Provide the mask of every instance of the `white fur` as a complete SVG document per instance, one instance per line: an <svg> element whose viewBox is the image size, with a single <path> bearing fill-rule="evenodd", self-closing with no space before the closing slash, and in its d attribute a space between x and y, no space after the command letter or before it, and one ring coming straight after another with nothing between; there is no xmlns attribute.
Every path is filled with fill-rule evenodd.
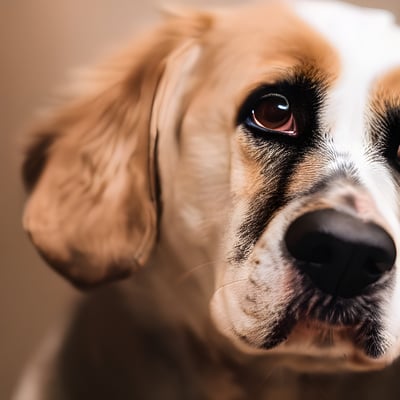
<svg viewBox="0 0 400 400"><path fill-rule="evenodd" d="M330 44L339 57L340 65L339 77L329 91L327 100L324 105L320 123L327 135L326 145L333 158L326 162L324 173L329 174L345 165L352 165L362 184L362 189L354 187L349 183L340 188L333 188L329 195L335 197L334 190L353 194L357 202L367 204L364 217L368 218L370 212L374 220L380 223L389 231L398 247L400 242L400 229L398 221L398 187L389 166L383 156L379 162L370 158L371 145L367 134L372 117L369 103L376 80L400 65L400 31L394 23L394 17L386 11L361 8L337 2L304 1L292 4L296 13ZM238 269L229 265L218 283L219 289L214 296L211 307L215 320L222 331L245 335L254 344L259 344L270 331L274 323L279 320L290 298L297 279L292 267L283 261L279 246L288 225L302 209L304 199L287 205L271 222L252 250L248 261ZM388 348L385 354L376 364L390 362L398 353L400 345L400 274L397 266L394 291L385 293L385 315L381 316L384 325L383 340ZM321 356L321 349L314 348L311 336L309 343L289 340L271 351ZM348 341L339 341L327 351L327 357L340 359L345 354L349 357L356 357L352 368L363 368L362 363L357 365L357 351ZM239 204L233 214L231 232L234 233L244 213L245 205ZM249 310L257 316L253 318L246 305L246 292L257 296L256 305ZM235 160L238 188L244 176L240 168L240 160ZM259 288L252 287L251 280L258 282ZM254 258L260 259L259 267L254 265Z"/></svg>
<svg viewBox="0 0 400 400"><path fill-rule="evenodd" d="M323 118L325 124L329 127L333 140L334 151L344 156L346 160L352 161L357 168L357 171L394 238L398 246L400 242L400 229L398 221L397 186L388 170L387 165L369 161L366 155L368 144L366 140L367 123L370 116L368 107L371 91L376 80L400 65L400 29L395 24L395 18L391 13L383 10L361 8L340 2L326 2L308 1L296 4L295 8L298 14L331 43L340 56L340 76L330 96ZM393 298L388 303L386 319L388 341L392 343L399 340L400 324L400 273L396 273L396 285Z"/></svg>

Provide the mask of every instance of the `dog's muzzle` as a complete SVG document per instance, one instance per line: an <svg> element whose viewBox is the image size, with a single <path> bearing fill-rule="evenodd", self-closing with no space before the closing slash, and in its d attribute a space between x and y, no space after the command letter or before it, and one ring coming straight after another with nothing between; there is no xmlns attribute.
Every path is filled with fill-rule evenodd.
<svg viewBox="0 0 400 400"><path fill-rule="evenodd" d="M350 298L364 293L369 286L378 281L393 268L396 257L396 249L393 239L383 228L373 222L365 222L360 219L349 214L331 209L324 209L303 214L291 223L285 235L285 241L288 251L295 260L295 266L304 274L310 278L314 285L324 293L346 298Z"/></svg>

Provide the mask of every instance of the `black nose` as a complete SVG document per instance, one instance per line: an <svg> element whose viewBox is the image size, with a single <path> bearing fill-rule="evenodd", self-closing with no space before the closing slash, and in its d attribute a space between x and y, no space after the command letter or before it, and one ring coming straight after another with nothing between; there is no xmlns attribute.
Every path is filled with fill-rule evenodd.
<svg viewBox="0 0 400 400"><path fill-rule="evenodd" d="M285 240L288 251L297 261L296 265L304 273L309 276L316 286L324 292L347 298L362 294L366 287L376 281L393 267L396 256L396 249L392 238L384 229L373 223L363 221L348 214L331 209L325 209L304 214L291 223L285 235Z"/></svg>

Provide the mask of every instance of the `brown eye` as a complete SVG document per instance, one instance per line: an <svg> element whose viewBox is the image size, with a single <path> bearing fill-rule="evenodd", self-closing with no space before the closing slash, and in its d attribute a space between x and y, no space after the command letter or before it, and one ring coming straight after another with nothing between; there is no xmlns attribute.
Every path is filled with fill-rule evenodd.
<svg viewBox="0 0 400 400"><path fill-rule="evenodd" d="M288 99L282 95L278 94L268 94L261 99L257 105L252 111L252 116L253 120L259 127L273 131L284 133L291 136L296 136L297 134L295 120Z"/></svg>

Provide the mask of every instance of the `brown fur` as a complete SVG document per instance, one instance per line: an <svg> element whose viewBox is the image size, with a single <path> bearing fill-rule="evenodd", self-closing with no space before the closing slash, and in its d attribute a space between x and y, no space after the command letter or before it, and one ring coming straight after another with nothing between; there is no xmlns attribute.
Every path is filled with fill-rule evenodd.
<svg viewBox="0 0 400 400"><path fill-rule="evenodd" d="M163 25L137 42L131 49L94 71L88 90L38 126L32 135L32 144L27 148L23 174L29 196L24 217L24 226L38 250L55 269L77 285L85 287L124 277L136 270L131 279L96 290L79 304L57 348L50 355L40 389L42 395L32 400L129 399L201 400L287 399L304 398L311 399L364 398L387 394L387 382L393 381L392 374L367 376L344 375L326 376L298 374L284 369L290 356L245 354L217 332L209 316L209 300L215 289L219 290L221 270L217 269L221 257L222 237L227 231L232 203L241 201L247 205L262 190L267 193L277 184L272 176L267 189L251 148L235 131L236 112L249 92L260 84L272 83L297 71L317 77L329 86L335 81L340 67L335 51L318 35L281 5L273 3L263 7L172 17ZM296 192L319 176L317 159L310 155L290 184L290 192ZM372 379L383 379L384 385L371 391L363 383ZM399 396L394 389L391 399Z"/></svg>
<svg viewBox="0 0 400 400"><path fill-rule="evenodd" d="M142 43L97 71L100 81L94 91L90 92L57 113L42 127L37 128L28 151L23 171L26 186L31 192L24 216L24 227L45 259L60 272L79 285L94 285L106 279L121 278L146 262L155 240L157 232L157 202L155 190L154 147L149 134L154 98L169 55L182 43L198 36L210 23L209 18L199 15L188 19L173 19L144 39Z"/></svg>
<svg viewBox="0 0 400 400"><path fill-rule="evenodd" d="M376 80L374 84L373 91L371 97L371 106L377 114L382 113L389 107L398 108L400 101L398 94L400 91L400 69L396 68L388 72L383 76Z"/></svg>

